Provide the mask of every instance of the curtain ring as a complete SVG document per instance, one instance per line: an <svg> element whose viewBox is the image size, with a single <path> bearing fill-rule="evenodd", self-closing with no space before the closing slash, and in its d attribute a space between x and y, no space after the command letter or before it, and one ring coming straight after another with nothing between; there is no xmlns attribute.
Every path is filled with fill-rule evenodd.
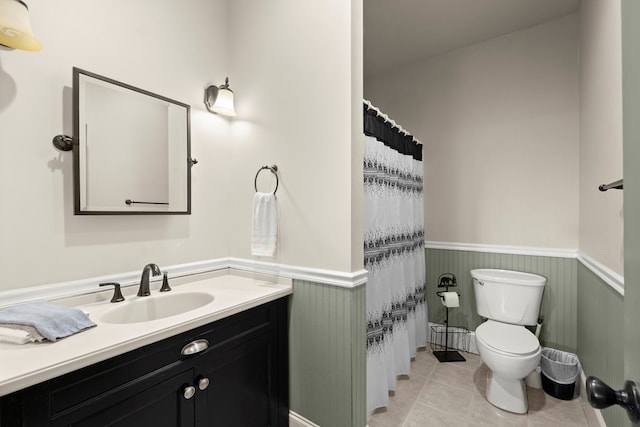
<svg viewBox="0 0 640 427"><path fill-rule="evenodd" d="M261 171L266 169L269 170L275 175L276 179L276 186L273 192L274 196L276 193L278 188L279 182L278 175L277 173L278 169L277 165L268 166L266 165L260 168L255 175L254 184L255 191L258 192L257 185L257 178Z"/></svg>

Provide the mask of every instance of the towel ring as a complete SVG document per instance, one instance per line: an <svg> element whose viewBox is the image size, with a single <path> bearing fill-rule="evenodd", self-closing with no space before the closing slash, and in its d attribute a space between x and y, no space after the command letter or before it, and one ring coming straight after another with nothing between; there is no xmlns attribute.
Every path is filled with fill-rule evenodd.
<svg viewBox="0 0 640 427"><path fill-rule="evenodd" d="M266 165L260 168L257 172L254 181L254 187L256 192L258 192L257 185L257 180L258 176L262 170L269 170L275 175L276 179L276 186L273 192L274 196L276 193L278 188L279 182L278 175L277 173L278 169L277 165L268 166Z"/></svg>

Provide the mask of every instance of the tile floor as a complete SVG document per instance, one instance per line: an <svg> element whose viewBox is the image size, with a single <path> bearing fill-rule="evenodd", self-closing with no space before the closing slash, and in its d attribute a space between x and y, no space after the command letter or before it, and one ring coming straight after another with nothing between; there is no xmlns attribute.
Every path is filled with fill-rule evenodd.
<svg viewBox="0 0 640 427"><path fill-rule="evenodd" d="M387 407L378 410L369 418L368 427L433 427L510 426L536 427L553 426L598 426L591 409L585 412L583 405L583 400L579 398L569 401L560 400L546 394L540 389L528 388L529 412L525 416L504 411L493 406L485 398L485 387L488 370L477 355L463 352L466 362L456 362L440 363L429 350L421 349L412 363L410 377L401 377Z"/></svg>

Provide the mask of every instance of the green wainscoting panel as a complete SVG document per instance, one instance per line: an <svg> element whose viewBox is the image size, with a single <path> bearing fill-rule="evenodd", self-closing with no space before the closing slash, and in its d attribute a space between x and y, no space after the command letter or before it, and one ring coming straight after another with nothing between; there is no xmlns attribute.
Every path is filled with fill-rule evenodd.
<svg viewBox="0 0 640 427"><path fill-rule="evenodd" d="M450 325L464 327L472 331L483 321L476 313L473 285L470 270L478 268L493 268L514 270L538 274L547 277L541 310L544 319L540 339L542 345L575 353L577 349L577 259L570 258L522 255L426 248L427 283L426 292L430 322L444 323L444 308L436 294L438 278L442 273L452 273L456 275L458 284L457 290L460 295L460 308L450 309L449 314Z"/></svg>
<svg viewBox="0 0 640 427"><path fill-rule="evenodd" d="M366 413L366 340L365 285L351 288L319 284L305 281L294 280L289 314L290 410L323 427L363 427L367 424Z"/></svg>
<svg viewBox="0 0 640 427"><path fill-rule="evenodd" d="M577 329L578 343L578 355L586 376L592 375L601 379L615 389L621 389L624 382L624 304L623 297L606 284L588 268L578 262L578 325ZM609 427L630 425L625 412L622 408L616 406L602 410L602 414Z"/></svg>

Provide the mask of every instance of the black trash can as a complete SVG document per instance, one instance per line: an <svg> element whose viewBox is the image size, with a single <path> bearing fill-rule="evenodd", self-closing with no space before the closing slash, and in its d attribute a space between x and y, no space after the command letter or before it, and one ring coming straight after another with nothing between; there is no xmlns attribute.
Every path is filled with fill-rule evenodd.
<svg viewBox="0 0 640 427"><path fill-rule="evenodd" d="M548 394L559 399L566 400L571 400L578 395L578 389L576 386L576 381L580 373L580 366L578 358L575 354L549 348L543 348L541 351L541 359L540 363L541 369L541 381L543 390Z"/></svg>

